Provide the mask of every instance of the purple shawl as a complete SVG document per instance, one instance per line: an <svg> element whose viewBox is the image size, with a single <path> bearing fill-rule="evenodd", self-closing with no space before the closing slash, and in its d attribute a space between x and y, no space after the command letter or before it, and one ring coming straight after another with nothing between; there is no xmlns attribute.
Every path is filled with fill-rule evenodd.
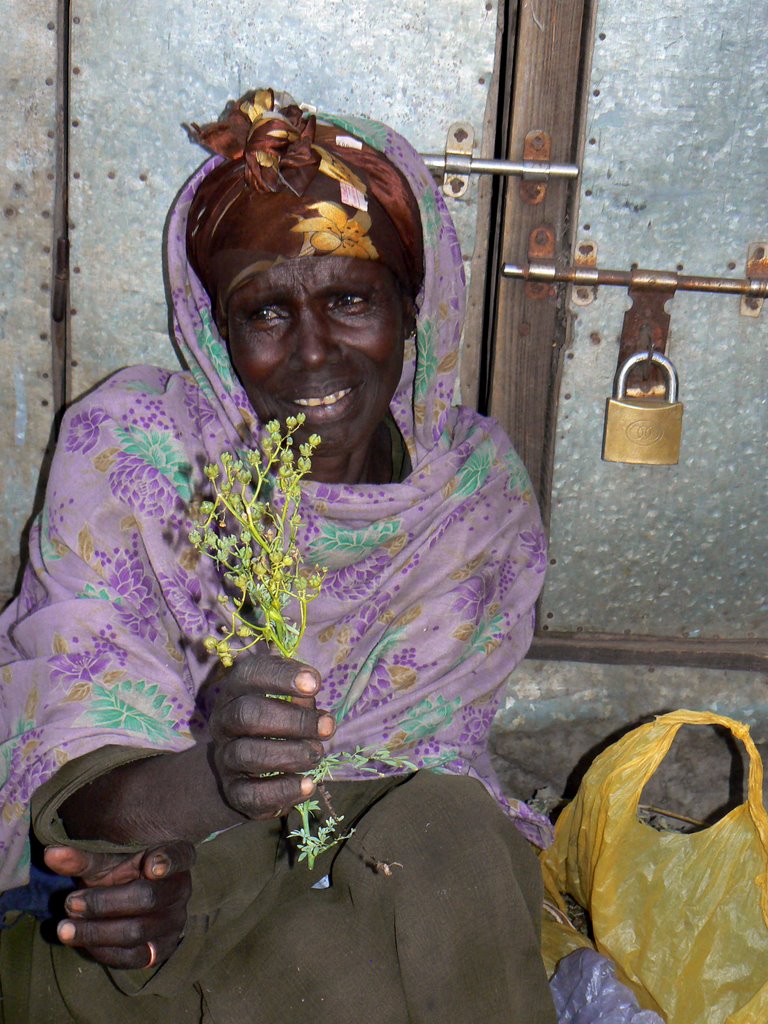
<svg viewBox="0 0 768 1024"><path fill-rule="evenodd" d="M198 559L188 543L188 501L204 489L203 464L252 439L259 426L212 320L209 301L185 258L186 213L199 182L221 158L213 157L190 179L173 206L168 233L168 265L176 338L190 370L173 373L148 365L122 370L71 408L65 417L42 511L30 536L30 560L19 595L0 617L0 781L2 788L0 890L24 883L28 873L29 796L66 761L108 744L179 751L195 742L196 694L212 665L200 642L218 622L217 581L212 563ZM454 403L464 299L462 259L453 224L429 172L407 141L375 121L322 117L380 149L403 171L420 205L425 243L425 282L418 304L417 340L407 342L403 375L391 407L410 454L413 470L405 482L383 485L304 484L302 543L308 560L330 567L322 594L310 607L310 623L299 654L324 677L319 706L333 710L339 722L332 749L385 745L421 765L476 776L497 796L526 836L542 846L549 840L549 824L522 803L503 799L490 764L486 738L510 674L528 649L546 562L544 534L525 470L498 424Z"/></svg>

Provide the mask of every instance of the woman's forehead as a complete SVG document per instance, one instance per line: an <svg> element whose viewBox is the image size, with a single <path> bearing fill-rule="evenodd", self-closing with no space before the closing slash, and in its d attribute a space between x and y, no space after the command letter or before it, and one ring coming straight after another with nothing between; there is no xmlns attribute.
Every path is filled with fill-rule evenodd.
<svg viewBox="0 0 768 1024"><path fill-rule="evenodd" d="M242 283L230 298L230 305L237 305L270 294L286 294L329 289L344 289L362 286L391 291L398 295L400 290L395 277L385 265L377 261L340 256L304 257L280 261L265 269L259 271Z"/></svg>

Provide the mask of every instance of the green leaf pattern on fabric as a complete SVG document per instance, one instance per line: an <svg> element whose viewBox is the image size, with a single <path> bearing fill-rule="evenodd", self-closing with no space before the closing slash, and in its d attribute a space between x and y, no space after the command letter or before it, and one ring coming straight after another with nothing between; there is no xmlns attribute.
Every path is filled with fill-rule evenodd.
<svg viewBox="0 0 768 1024"><path fill-rule="evenodd" d="M110 688L98 684L93 686L93 700L86 714L88 721L94 725L112 730L124 730L141 735L158 744L168 740L173 734L173 705L162 693L157 684L151 684L143 680L134 681L127 680Z"/></svg>
<svg viewBox="0 0 768 1024"><path fill-rule="evenodd" d="M417 362L414 383L414 399L418 400L423 398L427 393L437 373L438 362L433 341L434 331L434 324L429 319L419 323L417 338Z"/></svg>
<svg viewBox="0 0 768 1024"><path fill-rule="evenodd" d="M208 380L197 362L191 362L189 369L195 384L203 393L209 404L212 408L216 408L216 396Z"/></svg>
<svg viewBox="0 0 768 1024"><path fill-rule="evenodd" d="M137 392L142 394L161 395L165 394L165 388L151 384L144 380L128 381L121 385L125 391Z"/></svg>
<svg viewBox="0 0 768 1024"><path fill-rule="evenodd" d="M122 598L111 594L104 588L95 588L91 583L86 583L82 590L77 593L78 598L102 600L109 601L118 606L122 604Z"/></svg>
<svg viewBox="0 0 768 1024"><path fill-rule="evenodd" d="M350 556L361 557L395 537L401 528L400 520L382 520L363 530L352 530L338 527L333 522L327 521L323 523L320 533L310 544L310 557L319 561L328 560L341 554L346 561Z"/></svg>
<svg viewBox="0 0 768 1024"><path fill-rule="evenodd" d="M456 712L461 706L462 702L460 697L456 697L453 701L448 701L439 694L435 699L427 698L411 709L401 722L401 728L404 735L404 744L412 743L435 734L451 725Z"/></svg>
<svg viewBox="0 0 768 1024"><path fill-rule="evenodd" d="M52 543L50 535L50 519L48 507L45 505L39 517L39 540L42 557L45 563L50 563L61 558L61 554Z"/></svg>
<svg viewBox="0 0 768 1024"><path fill-rule="evenodd" d="M367 686L372 673L378 662L387 656L393 649L397 647L405 629L395 629L390 634L385 634L382 640L374 647L357 673L353 683L337 707L332 709L337 722L341 722L361 697Z"/></svg>
<svg viewBox="0 0 768 1024"><path fill-rule="evenodd" d="M439 232L441 224L441 215L434 195L431 190L425 190L419 198L419 205L422 212L424 231L426 236L434 235Z"/></svg>
<svg viewBox="0 0 768 1024"><path fill-rule="evenodd" d="M473 494L481 488L492 468L494 455L492 444L485 440L467 460L457 473L458 484L453 497L466 498Z"/></svg>
<svg viewBox="0 0 768 1024"><path fill-rule="evenodd" d="M183 449L177 444L169 433L155 429L147 430L132 426L127 428L117 428L116 434L125 452L139 457L162 473L176 489L183 500L188 501L191 496L190 474L191 470Z"/></svg>
<svg viewBox="0 0 768 1024"><path fill-rule="evenodd" d="M0 744L0 785L4 785L9 776L9 767L15 750L17 738L31 731L36 727L36 722L25 714L18 718L13 726L9 730L8 735L12 738L7 742Z"/></svg>
<svg viewBox="0 0 768 1024"><path fill-rule="evenodd" d="M460 751L456 748L447 750L443 753L438 755L426 755L421 758L423 768L428 768L434 770L439 770L443 769L452 762L460 759L461 755Z"/></svg>
<svg viewBox="0 0 768 1024"><path fill-rule="evenodd" d="M499 613L490 619L480 622L468 642L459 664L478 653L490 654L504 640L507 631L505 613Z"/></svg>
<svg viewBox="0 0 768 1024"><path fill-rule="evenodd" d="M234 381L228 356L224 348L215 338L212 328L211 314L208 309L202 308L199 313L203 325L197 335L198 344L209 360L215 372L228 391L231 391L234 385Z"/></svg>
<svg viewBox="0 0 768 1024"><path fill-rule="evenodd" d="M357 137L375 149L382 151L386 148L389 137L389 129L384 125L375 121L370 121L364 118L344 117L334 114L322 113L318 115L321 120L331 123L343 130Z"/></svg>
<svg viewBox="0 0 768 1024"><path fill-rule="evenodd" d="M531 490L531 484L529 476L525 467L522 461L514 449L510 448L505 456L507 467L509 473L508 490L511 495L516 492L523 496L529 494Z"/></svg>

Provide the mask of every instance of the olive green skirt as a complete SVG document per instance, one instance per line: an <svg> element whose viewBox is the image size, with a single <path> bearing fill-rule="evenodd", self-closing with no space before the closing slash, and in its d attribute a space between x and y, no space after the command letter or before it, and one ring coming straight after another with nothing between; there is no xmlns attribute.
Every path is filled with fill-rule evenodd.
<svg viewBox="0 0 768 1024"><path fill-rule="evenodd" d="M528 845L478 781L423 770L406 779L330 785L334 809L356 828L352 836L318 860L313 871L294 860L284 840L285 822L252 822L232 829L199 846L185 936L169 961L154 970L109 970L79 952L45 940L38 923L26 916L0 935L0 1022L11 1024L296 1024L554 1024L555 1015L540 953L542 890L537 859Z"/></svg>

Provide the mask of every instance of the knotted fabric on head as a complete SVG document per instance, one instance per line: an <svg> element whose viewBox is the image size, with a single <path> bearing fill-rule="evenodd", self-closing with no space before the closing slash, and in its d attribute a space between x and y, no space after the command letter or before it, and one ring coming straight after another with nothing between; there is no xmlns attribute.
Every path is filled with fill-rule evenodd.
<svg viewBox="0 0 768 1024"><path fill-rule="evenodd" d="M385 156L356 137L333 126L322 124L292 103L278 108L273 90L250 92L230 106L221 121L192 129L197 141L227 159L206 176L191 205L186 236L189 260L207 290L218 325L225 327L227 303L233 293L254 276L285 259L334 255L381 261L392 272L408 295L415 300L423 277L423 249L419 208L404 177Z"/></svg>

